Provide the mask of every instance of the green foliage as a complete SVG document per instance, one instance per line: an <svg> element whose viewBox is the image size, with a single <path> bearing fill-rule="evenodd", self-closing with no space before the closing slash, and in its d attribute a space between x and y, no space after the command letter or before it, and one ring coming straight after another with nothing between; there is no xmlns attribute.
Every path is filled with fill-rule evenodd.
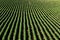
<svg viewBox="0 0 60 40"><path fill-rule="evenodd" d="M47 0L0 0L0 40L59 40L60 38L60 22L59 24L60 20L60 2L58 1L56 1L52 0L54 1L49 0L51 1Z"/></svg>

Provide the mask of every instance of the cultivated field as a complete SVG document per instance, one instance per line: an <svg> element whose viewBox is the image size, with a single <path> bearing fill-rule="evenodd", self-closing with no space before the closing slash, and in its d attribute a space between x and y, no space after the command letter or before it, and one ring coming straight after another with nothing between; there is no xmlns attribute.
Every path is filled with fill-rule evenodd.
<svg viewBox="0 0 60 40"><path fill-rule="evenodd" d="M44 1L39 0L41 1L37 0L0 0L0 40L59 40L60 38L60 2L58 1L46 1L48 0Z"/></svg>

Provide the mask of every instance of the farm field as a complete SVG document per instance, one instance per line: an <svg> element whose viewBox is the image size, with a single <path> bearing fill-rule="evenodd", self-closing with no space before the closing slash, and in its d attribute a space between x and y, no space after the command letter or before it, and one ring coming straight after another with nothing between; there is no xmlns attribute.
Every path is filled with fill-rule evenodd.
<svg viewBox="0 0 60 40"><path fill-rule="evenodd" d="M0 40L59 40L60 38L60 1L58 0L57 1L55 0L56 1L52 0L54 1L50 0L52 1L47 0L43 1L45 0L40 1L42 0L0 0Z"/></svg>

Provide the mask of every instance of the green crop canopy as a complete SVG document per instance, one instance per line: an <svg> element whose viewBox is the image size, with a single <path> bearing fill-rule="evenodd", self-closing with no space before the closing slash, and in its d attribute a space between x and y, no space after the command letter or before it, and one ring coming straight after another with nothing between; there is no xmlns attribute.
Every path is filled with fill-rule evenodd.
<svg viewBox="0 0 60 40"><path fill-rule="evenodd" d="M0 40L59 40L60 38L60 0L0 0Z"/></svg>

